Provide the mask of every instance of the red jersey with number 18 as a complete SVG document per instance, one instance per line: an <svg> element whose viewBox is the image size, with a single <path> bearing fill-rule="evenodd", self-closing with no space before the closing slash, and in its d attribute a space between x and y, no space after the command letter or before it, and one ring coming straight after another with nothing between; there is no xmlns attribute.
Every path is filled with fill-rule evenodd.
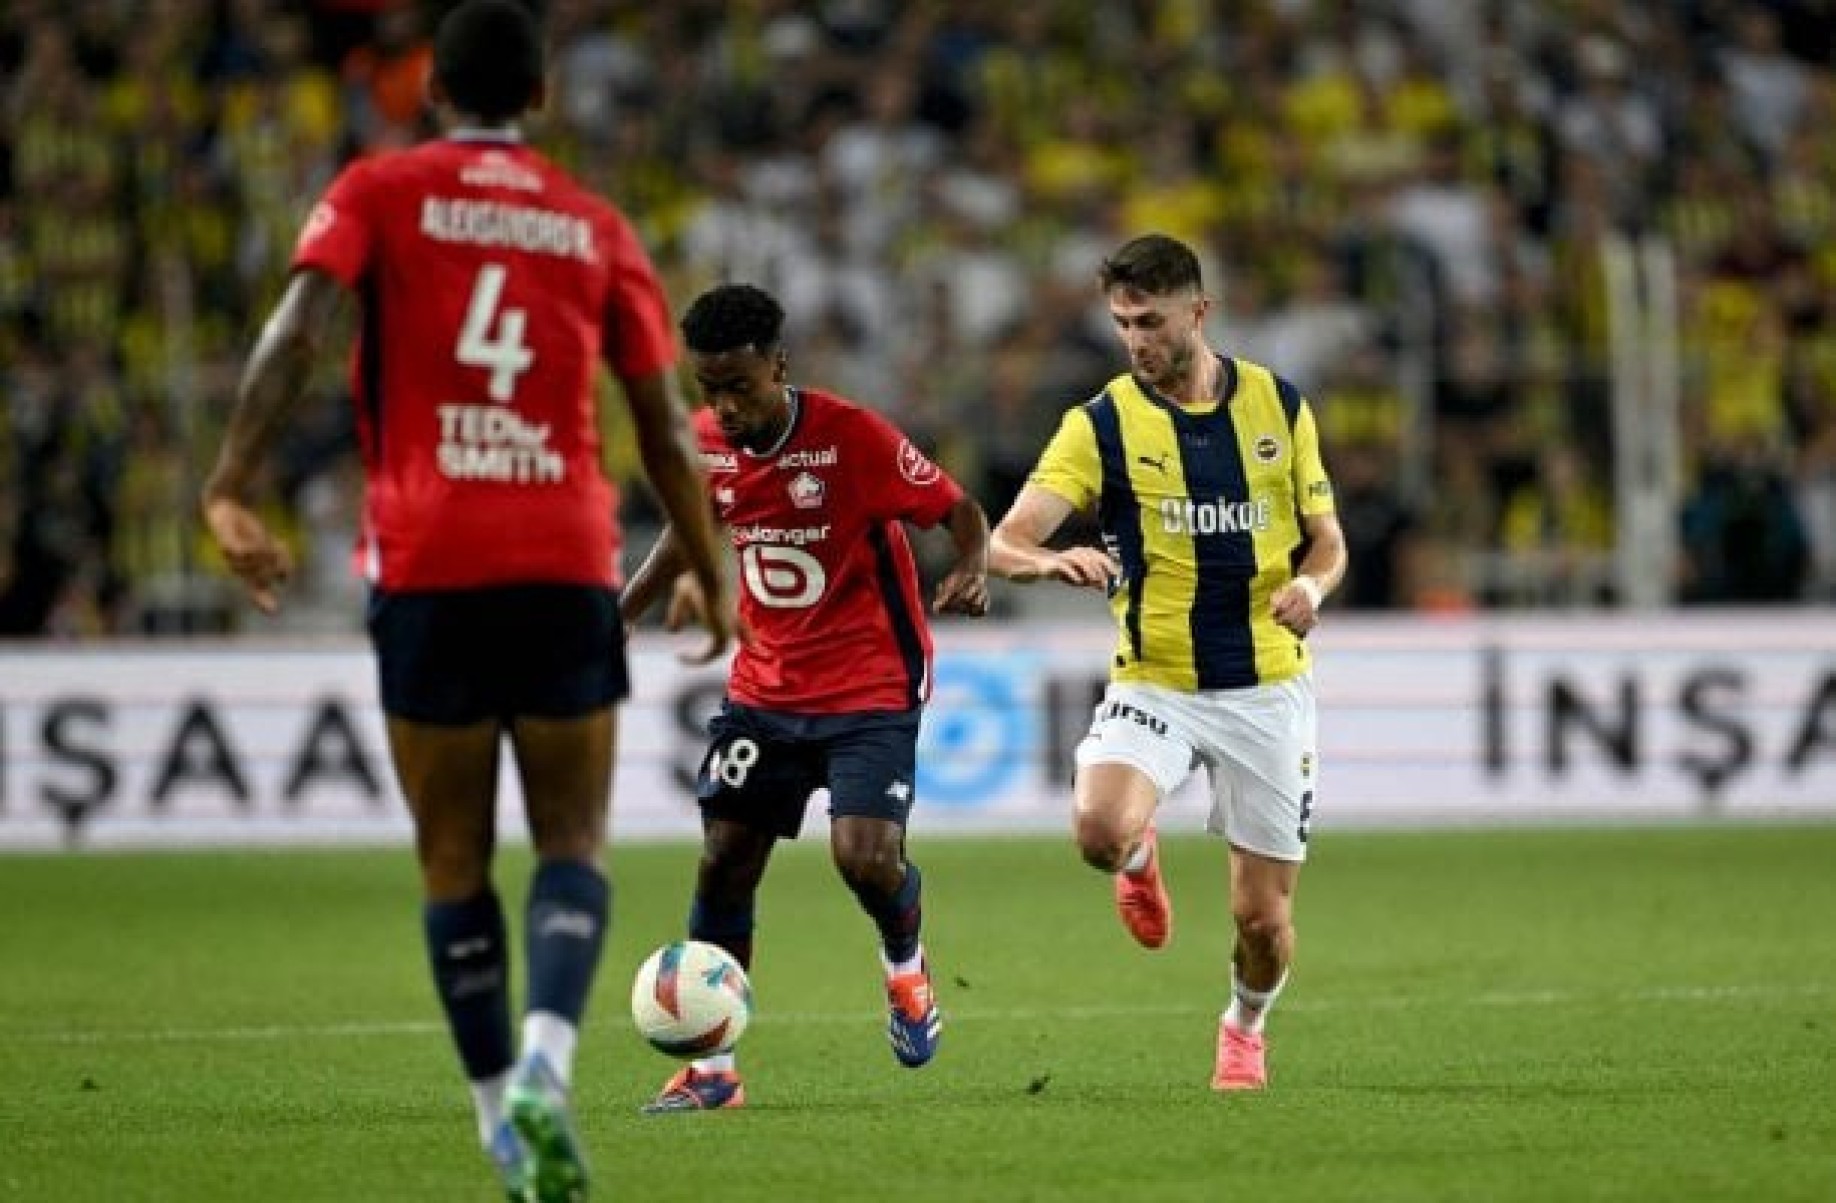
<svg viewBox="0 0 1836 1203"><path fill-rule="evenodd" d="M404 590L467 588L520 583L614 584L618 542L614 489L603 474L594 381L601 359L630 379L669 368L676 358L667 302L648 259L624 217L533 151L505 137L462 135L358 161L342 172L306 221L293 267L323 271L358 293L364 311L351 379L367 482L358 560L364 575L384 588Z"/></svg>
<svg viewBox="0 0 1836 1203"><path fill-rule="evenodd" d="M713 500L740 561L740 613L753 634L734 659L727 688L730 699L746 705L807 715L908 710L929 697L932 644L912 555L902 522L934 528L963 495L958 485L880 416L824 391L791 389L791 426L770 453L755 453L730 445L709 409L695 414L696 430Z"/></svg>

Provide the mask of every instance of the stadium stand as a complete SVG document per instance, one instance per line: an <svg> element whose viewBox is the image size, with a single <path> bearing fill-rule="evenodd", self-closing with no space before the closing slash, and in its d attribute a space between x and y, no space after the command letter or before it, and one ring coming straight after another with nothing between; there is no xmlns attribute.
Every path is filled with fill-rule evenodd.
<svg viewBox="0 0 1836 1203"><path fill-rule="evenodd" d="M1346 604L1372 608L1613 605L1620 597L1616 428L1609 244L1655 240L1674 266L1682 459L1672 507L1680 554L1665 594L1697 603L1826 601L1836 596L1836 70L1825 2L1593 0L1445 5L1423 0L979 4L551 0L558 73L540 143L635 214L678 303L717 279L752 279L786 298L799 375L881 399L999 514L1062 409L1097 389L1118 362L1092 283L1096 258L1128 233L1160 228L1207 248L1221 344L1282 367L1316 400L1354 546ZM17 0L0 18L0 635L65 637L227 628L237 612L199 542L192 498L257 320L275 294L302 211L345 158L424 135L425 14L406 5L258 0ZM305 555L292 622L346 630L359 612L344 565L354 514L342 368L328 363L315 407L292 433L275 496Z"/></svg>

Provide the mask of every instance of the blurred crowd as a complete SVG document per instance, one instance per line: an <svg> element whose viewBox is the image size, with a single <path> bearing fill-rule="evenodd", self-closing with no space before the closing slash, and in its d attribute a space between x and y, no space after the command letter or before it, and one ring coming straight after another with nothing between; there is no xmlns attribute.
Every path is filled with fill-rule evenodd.
<svg viewBox="0 0 1836 1203"><path fill-rule="evenodd" d="M1346 606L1425 609L1613 603L1616 464L1604 247L1615 238L1662 240L1677 268L1683 448L1674 593L1683 602L1783 602L1836 597L1836 7L1827 0L1474 0L1061 0L673 0L547 0L555 80L534 140L632 215L680 306L711 281L744 278L778 291L790 311L793 375L883 408L936 452L998 517L1066 407L1090 396L1122 363L1093 282L1099 257L1132 234L1160 229L1200 247L1216 299L1214 343L1277 368L1314 400L1354 554ZM303 211L349 157L426 137L429 10L374 0L8 0L0 25L0 635L154 633L222 627L237 611L196 530L194 498L256 325L278 291ZM295 622L349 628L359 613L346 563L358 488L341 365L329 363L276 468L274 507L303 553ZM629 440L614 440L613 471L633 476ZM628 518L642 528L647 503L631 489Z"/></svg>

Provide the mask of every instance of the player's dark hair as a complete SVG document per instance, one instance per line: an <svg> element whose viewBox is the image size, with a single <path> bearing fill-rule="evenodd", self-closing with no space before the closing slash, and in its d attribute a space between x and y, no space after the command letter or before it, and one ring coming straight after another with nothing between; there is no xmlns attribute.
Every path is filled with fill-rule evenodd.
<svg viewBox="0 0 1836 1203"><path fill-rule="evenodd" d="M441 19L434 37L434 73L449 102L460 112L493 125L518 118L536 102L546 68L539 24L532 10L515 0L464 0Z"/></svg>
<svg viewBox="0 0 1836 1203"><path fill-rule="evenodd" d="M1116 286L1132 288L1152 296L1164 296L1187 288L1202 289L1201 267L1196 255L1186 244L1164 234L1149 234L1131 240L1102 262L1099 272L1099 282L1105 292Z"/></svg>
<svg viewBox="0 0 1836 1203"><path fill-rule="evenodd" d="M716 354L749 347L764 355L779 346L785 319L784 311L776 299L764 290L751 284L722 284L703 293L692 303L679 324L689 351L700 354Z"/></svg>

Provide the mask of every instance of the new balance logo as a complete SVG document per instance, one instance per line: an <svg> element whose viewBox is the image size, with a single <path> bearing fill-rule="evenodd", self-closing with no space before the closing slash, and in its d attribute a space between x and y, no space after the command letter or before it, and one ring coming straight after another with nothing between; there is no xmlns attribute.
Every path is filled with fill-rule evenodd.
<svg viewBox="0 0 1836 1203"><path fill-rule="evenodd" d="M581 911L554 911L544 916L539 924L538 936L570 936L581 939L592 939L597 931L597 921L592 914Z"/></svg>
<svg viewBox="0 0 1836 1203"><path fill-rule="evenodd" d="M1164 475L1167 471L1168 453L1163 452L1156 458L1150 458L1144 455L1137 455L1137 463L1153 468Z"/></svg>

